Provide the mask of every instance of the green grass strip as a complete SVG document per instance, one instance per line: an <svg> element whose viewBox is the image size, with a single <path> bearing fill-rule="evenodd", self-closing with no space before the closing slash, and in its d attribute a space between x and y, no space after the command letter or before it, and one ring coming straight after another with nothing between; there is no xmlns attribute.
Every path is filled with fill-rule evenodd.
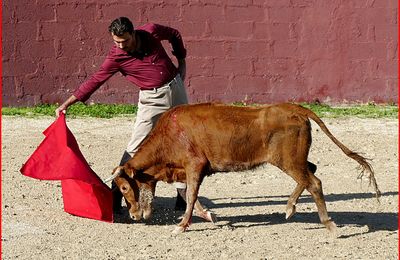
<svg viewBox="0 0 400 260"><path fill-rule="evenodd" d="M378 105L372 104L349 106L337 106L333 107L325 105L317 104L300 104L310 109L315 112L318 116L328 118L348 117L371 118L398 118L398 107L394 105Z"/></svg>
<svg viewBox="0 0 400 260"><path fill-rule="evenodd" d="M82 103L78 103L69 107L67 113L69 116L76 117L78 116L83 117L110 118L130 114L136 114L137 106L129 105L116 105L100 104L86 105ZM40 105L33 107L2 107L2 115L22 116L26 117L45 116L55 116L55 111L58 106L45 104L46 105Z"/></svg>
<svg viewBox="0 0 400 260"><path fill-rule="evenodd" d="M318 116L330 118L345 117L376 118L398 118L398 107L395 105L382 105L370 104L360 105L338 106L331 106L323 104L303 104L302 105L314 111ZM78 103L71 106L68 110L68 115L72 117L85 117L108 118L127 115L135 115L137 111L137 106L124 104L120 105L99 104L87 105L82 103ZM57 105L40 105L33 107L2 107L2 115L30 117L43 116L54 116ZM234 105L241 106L246 106L244 103L234 103Z"/></svg>

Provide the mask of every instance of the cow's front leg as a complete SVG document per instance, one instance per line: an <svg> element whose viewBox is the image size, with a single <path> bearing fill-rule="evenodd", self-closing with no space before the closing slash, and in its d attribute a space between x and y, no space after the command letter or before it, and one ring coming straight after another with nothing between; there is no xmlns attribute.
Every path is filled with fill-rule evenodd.
<svg viewBox="0 0 400 260"><path fill-rule="evenodd" d="M197 200L199 188L201 182L200 177L200 173L195 173L193 174L188 174L187 178L187 182L186 201L187 203L185 212L182 219L173 232L174 234L185 232L191 223L191 222L194 206Z"/></svg>
<svg viewBox="0 0 400 260"><path fill-rule="evenodd" d="M217 220L216 214L209 210L203 207L203 206L200 202L198 198L194 206L194 208L193 215L201 218L205 220L216 224ZM186 188L184 189L178 189L178 191L181 197L184 198L186 204ZM183 216L179 218L182 219L183 217Z"/></svg>

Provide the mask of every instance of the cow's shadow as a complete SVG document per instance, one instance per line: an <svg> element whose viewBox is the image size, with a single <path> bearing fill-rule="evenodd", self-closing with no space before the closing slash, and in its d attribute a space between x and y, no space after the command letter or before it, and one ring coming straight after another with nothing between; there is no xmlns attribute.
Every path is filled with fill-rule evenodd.
<svg viewBox="0 0 400 260"><path fill-rule="evenodd" d="M380 212L376 213L364 212L329 212L329 216L334 220L338 227L348 226L363 227L368 226L368 233L378 231L397 231L398 227L398 218L397 213L386 213ZM320 222L317 211L308 213L300 212L302 213L297 213L289 220L285 220L285 214L283 213L244 215L221 217L217 220L228 224L227 225L237 228L246 227L244 228L259 226L265 226L288 223L302 223L319 224ZM324 229L322 223L319 228Z"/></svg>
<svg viewBox="0 0 400 260"><path fill-rule="evenodd" d="M218 216L218 220L217 225L226 225L235 228L245 228L257 226L265 226L288 223L308 223L315 224L320 223L317 211L313 212L298 212L289 220L285 220L285 213L261 214L250 215ZM336 212L328 210L329 215L339 227L346 226L368 227L368 232L383 231L396 231L398 227L398 217L397 213L383 212L372 213L368 212ZM199 198L203 205L210 209L248 207L278 205L286 205L288 196L280 196L243 197L237 198L216 198L211 201L204 197ZM174 211L175 198L167 197L156 197L154 201L154 209L152 218L144 222L148 225L173 225L179 223L179 218L183 213L183 211ZM374 196L367 193L353 193L349 194L331 194L325 195L325 200L329 202L371 198ZM130 219L126 208L124 207L121 214L114 216L114 221L118 223L132 224L136 222ZM313 203L313 199L308 195L304 195L299 198L298 204L305 203ZM382 193L382 197L387 196L398 196L397 192ZM199 218L193 217L193 223L204 221ZM218 201L229 199L229 202L218 203ZM240 200L238 203L234 200ZM322 224L320 228L324 228ZM355 234L349 236L360 235Z"/></svg>
<svg viewBox="0 0 400 260"><path fill-rule="evenodd" d="M215 198L211 201L205 198L207 207L214 208L237 207L263 206L278 205L286 205L289 195L279 195L277 196L269 196L247 197ZM352 193L348 194L329 194L324 196L326 202L344 201L348 200L365 199L374 199L374 194L370 193ZM314 201L310 195L303 195L298 199L298 204L305 203L314 203ZM396 196L399 194L396 192L386 192L382 193L382 197L387 196ZM218 203L219 200L228 200L229 198L229 202ZM235 200L240 200L240 202L235 202ZM200 198L201 201L204 198Z"/></svg>

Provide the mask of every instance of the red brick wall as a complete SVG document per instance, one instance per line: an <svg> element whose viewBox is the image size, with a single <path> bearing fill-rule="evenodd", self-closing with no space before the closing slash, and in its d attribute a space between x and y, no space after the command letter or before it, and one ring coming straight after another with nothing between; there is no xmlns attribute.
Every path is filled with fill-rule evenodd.
<svg viewBox="0 0 400 260"><path fill-rule="evenodd" d="M136 26L150 21L171 26L181 31L188 51L188 73L186 81L191 102L216 101L242 101L267 103L285 101L318 101L330 103L351 102L397 102L398 67L397 28L398 1L354 0L189 0L172 1L150 0L145 1L67 0L34 1L30 0L3 0L3 105L30 105L61 102L92 73L97 70L112 43L107 31L110 21L119 16L129 16ZM92 102L110 103L137 102L137 88L117 74L90 98Z"/></svg>

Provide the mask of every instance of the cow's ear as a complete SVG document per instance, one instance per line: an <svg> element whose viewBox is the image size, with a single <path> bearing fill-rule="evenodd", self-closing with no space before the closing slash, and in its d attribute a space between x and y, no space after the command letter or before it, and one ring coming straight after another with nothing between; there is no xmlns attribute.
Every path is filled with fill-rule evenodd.
<svg viewBox="0 0 400 260"><path fill-rule="evenodd" d="M127 165L125 165L124 168L125 173L131 178L133 178L135 176L136 172L134 168L130 167Z"/></svg>

